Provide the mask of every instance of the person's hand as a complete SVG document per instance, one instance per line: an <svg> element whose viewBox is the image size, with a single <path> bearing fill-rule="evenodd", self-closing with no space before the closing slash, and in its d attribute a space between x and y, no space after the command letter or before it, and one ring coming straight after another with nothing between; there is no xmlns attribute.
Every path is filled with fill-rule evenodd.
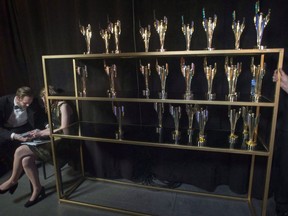
<svg viewBox="0 0 288 216"><path fill-rule="evenodd" d="M279 69L280 81L280 85L283 90L287 93L288 93L288 76L284 71L283 69ZM273 76L273 81L276 82L278 81L278 70L275 70Z"/></svg>
<svg viewBox="0 0 288 216"><path fill-rule="evenodd" d="M24 137L19 134L15 134L13 138L13 139L21 142L25 142L31 140L31 138L29 137Z"/></svg>

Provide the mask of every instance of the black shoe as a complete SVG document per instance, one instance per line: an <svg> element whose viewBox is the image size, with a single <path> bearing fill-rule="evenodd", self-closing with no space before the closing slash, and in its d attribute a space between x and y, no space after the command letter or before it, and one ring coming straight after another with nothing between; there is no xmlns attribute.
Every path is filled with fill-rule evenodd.
<svg viewBox="0 0 288 216"><path fill-rule="evenodd" d="M43 199L43 197L44 199L46 195L45 192L45 188L43 187L42 186L41 190L35 199L31 201L29 200L26 202L24 206L27 208L37 203Z"/></svg>
<svg viewBox="0 0 288 216"><path fill-rule="evenodd" d="M15 184L9 188L4 190L1 190L0 188L0 194L3 194L9 191L10 194L13 194L17 188L18 187L18 183Z"/></svg>

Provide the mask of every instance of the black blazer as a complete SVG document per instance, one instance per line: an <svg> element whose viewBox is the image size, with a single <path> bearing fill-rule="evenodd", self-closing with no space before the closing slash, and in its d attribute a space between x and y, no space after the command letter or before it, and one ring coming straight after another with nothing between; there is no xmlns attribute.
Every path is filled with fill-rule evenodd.
<svg viewBox="0 0 288 216"><path fill-rule="evenodd" d="M0 138L5 140L9 140L11 139L11 135L14 131L15 130L5 128L4 124L6 123L10 116L13 110L15 94L13 95L8 95L0 97ZM22 130L27 130L25 131L18 131L21 132L26 132L28 130L36 128L42 129L43 128L46 121L46 116L44 113L44 109L42 109L37 98L34 98L33 102L30 105L27 109L28 121L27 125L25 125L25 129Z"/></svg>

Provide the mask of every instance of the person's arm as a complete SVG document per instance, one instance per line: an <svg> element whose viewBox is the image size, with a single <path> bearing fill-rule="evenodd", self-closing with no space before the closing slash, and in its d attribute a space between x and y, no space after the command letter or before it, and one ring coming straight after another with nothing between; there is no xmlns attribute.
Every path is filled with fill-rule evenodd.
<svg viewBox="0 0 288 216"><path fill-rule="evenodd" d="M54 129L54 131L52 132L56 133L56 132L61 130L67 127L70 123L70 117L72 113L72 109L71 108L67 103L63 103L60 107L61 117L61 126L58 128ZM42 137L49 136L50 134L50 129L48 128L40 131L36 131L34 134L34 137Z"/></svg>

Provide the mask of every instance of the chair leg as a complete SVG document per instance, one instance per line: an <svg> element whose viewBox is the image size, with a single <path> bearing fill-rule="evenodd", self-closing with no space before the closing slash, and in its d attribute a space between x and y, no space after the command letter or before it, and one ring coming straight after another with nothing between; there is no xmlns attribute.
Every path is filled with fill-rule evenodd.
<svg viewBox="0 0 288 216"><path fill-rule="evenodd" d="M45 180L47 179L46 169L45 162L42 162L43 175Z"/></svg>

